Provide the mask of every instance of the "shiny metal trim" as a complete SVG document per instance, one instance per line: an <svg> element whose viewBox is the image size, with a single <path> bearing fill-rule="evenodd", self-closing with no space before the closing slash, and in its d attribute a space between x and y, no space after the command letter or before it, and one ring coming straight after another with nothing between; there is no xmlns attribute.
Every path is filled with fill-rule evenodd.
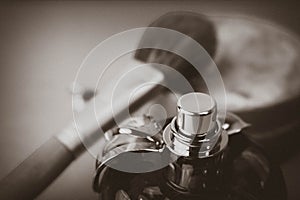
<svg viewBox="0 0 300 200"><path fill-rule="evenodd" d="M163 133L163 139L168 149L173 153L179 156L183 156L187 157L194 156L197 151L197 158L204 158L213 156L221 152L226 148L228 141L228 135L226 131L219 125L216 131L212 134L208 136L204 136L204 138L197 141L194 135L194 138L185 137L183 134L178 132L174 125L175 120L176 122L176 116L172 121L165 129Z"/></svg>

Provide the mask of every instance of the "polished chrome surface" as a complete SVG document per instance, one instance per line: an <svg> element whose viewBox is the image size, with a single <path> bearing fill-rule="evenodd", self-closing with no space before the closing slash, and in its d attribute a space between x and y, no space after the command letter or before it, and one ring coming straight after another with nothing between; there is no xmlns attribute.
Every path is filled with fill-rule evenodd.
<svg viewBox="0 0 300 200"><path fill-rule="evenodd" d="M189 156L202 158L205 157L209 157L223 150L226 146L228 142L228 135L217 119L217 110L215 102L213 98L206 94L200 93L191 93L183 95L178 101L177 106L177 116L173 118L172 122L166 127L163 134L163 138L168 148L177 155L182 156Z"/></svg>
<svg viewBox="0 0 300 200"><path fill-rule="evenodd" d="M161 132L162 124L153 120L151 116L143 116L134 118L126 122L126 126L125 126L110 130L105 133L105 137L107 141L105 147L102 151L101 165L103 165L115 157L123 153L135 151L141 151L158 152L163 150L165 144L171 144L170 146L178 151L181 149L186 149L188 154L188 148L181 142L171 140L174 139L173 135L176 134L175 121L176 123L176 116L172 121L165 129L164 138L162 138ZM222 149L226 146L227 142L227 135L235 134L239 133L246 128L251 125L245 122L241 118L236 115L232 113L228 112L224 123L221 128L223 129L221 134L222 139L221 140L217 147L209 145L213 142L214 137L206 138L203 139L199 138L199 142L201 143L202 147L208 150L201 152L201 158L213 153L210 148L214 147L214 151ZM137 135L138 133L149 135L149 137L142 137ZM192 142L196 138L191 137L191 139L186 138L187 142Z"/></svg>
<svg viewBox="0 0 300 200"><path fill-rule="evenodd" d="M161 152L164 148L164 142L162 138L161 131L163 125L158 122L156 122L151 116L147 116L143 115L145 116L133 118L128 121L126 126L110 130L105 133L105 138L108 140L102 152L101 162L100 166L103 166L112 159L123 153L130 152L144 151L149 152Z"/></svg>
<svg viewBox="0 0 300 200"><path fill-rule="evenodd" d="M177 107L177 118L176 122L179 130L184 133L188 135L194 135L198 134L203 135L210 131L216 127L216 106L215 102L209 95L201 93L190 93L184 95L178 100Z"/></svg>

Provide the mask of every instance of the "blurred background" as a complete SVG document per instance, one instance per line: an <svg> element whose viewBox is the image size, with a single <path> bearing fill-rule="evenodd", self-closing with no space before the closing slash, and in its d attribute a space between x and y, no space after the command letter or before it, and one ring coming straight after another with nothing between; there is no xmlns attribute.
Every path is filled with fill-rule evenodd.
<svg viewBox="0 0 300 200"><path fill-rule="evenodd" d="M132 28L146 26L155 19L168 11L183 10L199 12L212 17L220 17L232 14L242 18L249 18L253 17L277 24L296 35L300 35L300 14L299 10L300 4L296 2L246 1L135 1L68 2L54 2L1 3L0 10L0 88L1 93L0 108L0 180L43 143L53 135L57 133L72 119L71 96L68 88L74 79L79 66L89 51L100 42L112 35ZM96 199L96 195L92 190L92 179L94 172L94 158L86 152L78 159L45 191L37 199ZM300 193L298 187L300 180L298 173L300 166L300 155L296 155L283 163L282 168L287 185L289 200L299 199Z"/></svg>

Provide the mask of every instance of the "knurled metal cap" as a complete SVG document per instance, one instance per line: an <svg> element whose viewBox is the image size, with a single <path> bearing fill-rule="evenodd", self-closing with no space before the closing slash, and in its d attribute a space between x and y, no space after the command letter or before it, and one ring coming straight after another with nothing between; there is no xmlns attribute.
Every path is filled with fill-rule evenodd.
<svg viewBox="0 0 300 200"><path fill-rule="evenodd" d="M215 129L216 123L216 115L217 113L216 108L216 104L213 98L206 94L200 93L189 93L184 95L178 100L177 107L177 119L176 123L179 130L180 131L187 135L205 135L211 130Z"/></svg>

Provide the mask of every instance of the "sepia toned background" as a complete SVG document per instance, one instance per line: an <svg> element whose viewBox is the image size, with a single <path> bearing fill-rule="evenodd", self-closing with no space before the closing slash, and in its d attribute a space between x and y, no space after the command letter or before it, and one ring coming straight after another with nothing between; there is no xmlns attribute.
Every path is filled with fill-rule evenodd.
<svg viewBox="0 0 300 200"><path fill-rule="evenodd" d="M153 1L71 2L52 2L5 3L0 5L0 89L1 93L0 106L0 180L49 138L58 132L72 119L71 100L71 95L68 88L74 79L78 68L84 58L90 50L100 42L112 35L131 28L146 26L159 16L169 11L180 10L186 10L200 12L212 16L223 16L233 13L243 17L252 16L277 23L295 33L300 34L300 20L299 3L295 2L225 1L167 1ZM37 199L97 199L91 188L94 169L94 158L87 153L77 160L44 192ZM300 194L297 187L300 183L300 178L297 172L300 165L300 154L284 163L282 167L288 190L289 200L298 199Z"/></svg>

